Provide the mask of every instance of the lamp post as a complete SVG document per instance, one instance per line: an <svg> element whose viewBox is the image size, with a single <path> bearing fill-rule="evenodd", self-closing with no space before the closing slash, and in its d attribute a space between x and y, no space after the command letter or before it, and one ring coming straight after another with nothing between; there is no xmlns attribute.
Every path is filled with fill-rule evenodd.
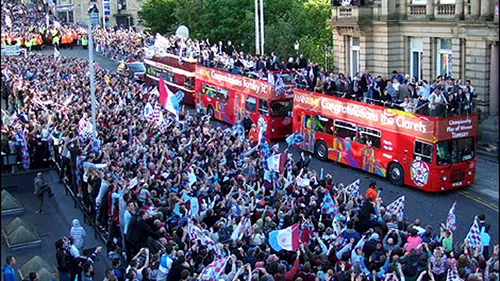
<svg viewBox="0 0 500 281"><path fill-rule="evenodd" d="M260 55L260 40L259 23L259 15L258 17L259 9L259 0L255 0L255 22L255 39L256 55Z"/></svg>
<svg viewBox="0 0 500 281"><path fill-rule="evenodd" d="M297 57L298 57L299 47L299 42L300 41L296 40L294 46L294 48L296 52Z"/></svg>
<svg viewBox="0 0 500 281"><path fill-rule="evenodd" d="M88 18L88 45L89 55L90 81L90 85L92 109L92 123L94 128L93 133L93 139L96 140L97 138L96 113L96 103L95 94L94 71L93 46L92 31L92 27L94 24L98 24L99 17L99 12L95 4L89 11Z"/></svg>

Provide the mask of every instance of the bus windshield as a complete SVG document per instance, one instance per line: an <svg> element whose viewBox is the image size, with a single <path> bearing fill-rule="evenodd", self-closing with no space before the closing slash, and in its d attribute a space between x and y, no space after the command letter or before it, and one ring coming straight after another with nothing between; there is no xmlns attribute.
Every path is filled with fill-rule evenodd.
<svg viewBox="0 0 500 281"><path fill-rule="evenodd" d="M439 142L436 145L436 157L438 166L448 165L461 162L470 160L475 157L474 142L472 137L467 137L469 138L464 138Z"/></svg>
<svg viewBox="0 0 500 281"><path fill-rule="evenodd" d="M293 100L282 100L278 101L272 101L270 105L271 113L271 117L286 117L291 116L291 114L293 106Z"/></svg>

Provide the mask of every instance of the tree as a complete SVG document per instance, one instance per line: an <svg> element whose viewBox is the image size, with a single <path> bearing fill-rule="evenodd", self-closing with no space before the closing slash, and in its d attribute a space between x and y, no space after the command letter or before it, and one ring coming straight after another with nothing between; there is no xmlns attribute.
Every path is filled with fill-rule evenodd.
<svg viewBox="0 0 500 281"><path fill-rule="evenodd" d="M176 0L147 0L142 3L141 9L138 13L141 20L142 25L151 29L152 34L158 33L170 33L175 27L177 23L177 19L173 16L176 3Z"/></svg>
<svg viewBox="0 0 500 281"><path fill-rule="evenodd" d="M145 0L140 11L140 16L144 22L144 26L151 28L152 32L159 32L163 34L172 34L177 26L184 24L190 29L190 37L200 39L209 39L211 44L231 40L236 50L254 53L255 46L254 0ZM331 14L331 8L329 0L275 0L271 1L264 1L265 41L265 51L268 55L274 50L282 60L295 55L294 44L297 39L300 43L300 52L310 59L320 64L324 63L324 45L332 46L332 31L327 22Z"/></svg>

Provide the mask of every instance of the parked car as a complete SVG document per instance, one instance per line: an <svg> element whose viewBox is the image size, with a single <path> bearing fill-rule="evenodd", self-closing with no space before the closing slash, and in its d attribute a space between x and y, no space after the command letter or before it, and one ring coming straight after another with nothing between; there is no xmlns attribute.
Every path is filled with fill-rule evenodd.
<svg viewBox="0 0 500 281"><path fill-rule="evenodd" d="M144 78L146 71L145 65L143 63L139 62L125 62L123 61L118 64L117 68L117 72L121 75L123 75L129 77L129 78L139 82L144 82Z"/></svg>

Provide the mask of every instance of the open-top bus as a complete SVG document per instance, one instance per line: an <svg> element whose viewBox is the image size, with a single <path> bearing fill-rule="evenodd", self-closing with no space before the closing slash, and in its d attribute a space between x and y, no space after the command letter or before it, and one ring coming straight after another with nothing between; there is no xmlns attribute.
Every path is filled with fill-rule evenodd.
<svg viewBox="0 0 500 281"><path fill-rule="evenodd" d="M192 58L185 58L179 59L179 56L167 53L162 56L155 55L148 59L147 57L144 61L146 68L145 82L146 86L150 86L153 81L159 81L159 77L162 76L167 87L174 93L180 91L184 93L184 96L181 102L192 105L195 105L194 85L197 60Z"/></svg>
<svg viewBox="0 0 500 281"><path fill-rule="evenodd" d="M303 149L313 153L321 160L331 160L387 178L395 185L409 185L426 191L437 192L468 186L474 182L476 166L476 152L477 114L444 118L435 118L407 112L306 91L294 88L293 131L299 132L304 140L299 146Z"/></svg>
<svg viewBox="0 0 500 281"><path fill-rule="evenodd" d="M272 72L276 81L281 77L284 85L284 89L278 91L278 95L275 87L270 86L267 81L235 74L212 68L204 67L198 64L196 68L196 78L195 82L196 102L210 115L215 119L234 125L238 120L242 120L247 112L251 120L261 128L264 128L264 136L269 139L274 139L283 138L292 132L292 117L293 95L292 74L290 71L276 72Z"/></svg>

